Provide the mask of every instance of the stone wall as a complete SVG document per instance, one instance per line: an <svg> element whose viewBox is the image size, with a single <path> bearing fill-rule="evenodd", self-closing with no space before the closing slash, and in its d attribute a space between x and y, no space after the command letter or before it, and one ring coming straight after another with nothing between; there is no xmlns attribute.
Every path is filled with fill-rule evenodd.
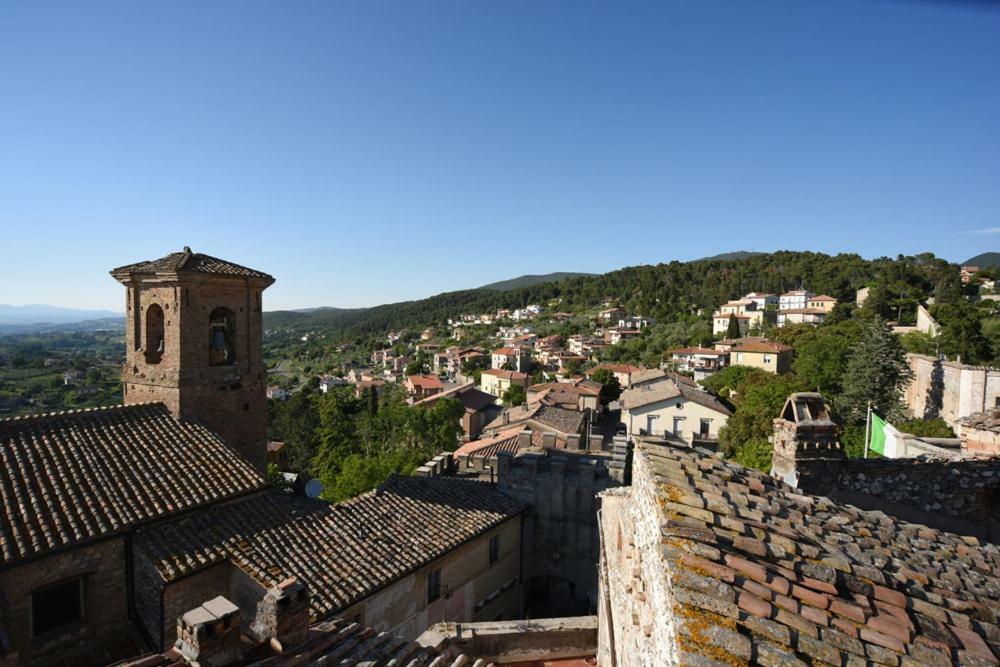
<svg viewBox="0 0 1000 667"><path fill-rule="evenodd" d="M520 581L521 553L521 517L518 516L450 552L402 579L378 591L354 605L337 613L337 615L407 639L414 639L432 624L444 622L467 622L519 618L522 606ZM427 582L429 573L440 569L441 597L429 604L427 598ZM499 559L494 564L489 561L489 539L499 537Z"/></svg>
<svg viewBox="0 0 1000 667"><path fill-rule="evenodd" d="M905 392L904 398L909 411L914 417L923 418L940 417L954 428L959 420L972 414L995 408L1000 397L1000 370L967 365L954 361L942 361L928 355L907 354L913 377Z"/></svg>
<svg viewBox="0 0 1000 667"><path fill-rule="evenodd" d="M507 453L498 454L497 468L498 489L531 503L531 508L525 518L523 580L529 582L537 577L549 582L569 583L564 597L571 606L593 608L596 604L599 546L597 519L600 501L596 494L609 488L620 486L624 481L626 458L624 443L620 443L619 451L612 456L603 456L565 452L525 453L515 457Z"/></svg>
<svg viewBox="0 0 1000 667"><path fill-rule="evenodd" d="M8 663L6 657L0 655L0 665L45 665L57 659L63 664L90 664L101 655L100 646L110 646L106 659L125 656L115 656L113 646L119 643L130 624L128 614L126 562L124 540L119 538L106 540L51 556L0 572L0 604L6 607L6 631L14 650L13 661ZM72 578L83 576L83 621L38 637L33 637L31 622L31 592Z"/></svg>
<svg viewBox="0 0 1000 667"><path fill-rule="evenodd" d="M670 582L670 567L662 552L661 545L660 511L655 492L657 485L641 457L634 457L631 487L610 490L601 494L602 507L600 518L601 551L600 562L601 576L598 615L598 664L619 667L672 666L680 663L676 651L676 632Z"/></svg>
<svg viewBox="0 0 1000 667"><path fill-rule="evenodd" d="M880 510L905 520L996 541L1000 538L1000 460L944 460L924 461L909 459L851 459L843 462L825 478L810 476L811 484L800 484L800 488L807 493L823 495L867 509Z"/></svg>

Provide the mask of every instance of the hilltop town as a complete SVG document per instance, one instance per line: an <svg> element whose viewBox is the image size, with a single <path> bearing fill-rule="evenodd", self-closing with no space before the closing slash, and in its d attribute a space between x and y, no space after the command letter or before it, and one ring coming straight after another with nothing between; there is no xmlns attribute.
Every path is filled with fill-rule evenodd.
<svg viewBox="0 0 1000 667"><path fill-rule="evenodd" d="M290 389L276 384L265 362L264 291L276 280L267 273L187 249L111 271L124 290L127 316L121 404L0 419L0 495L0 664L230 665L344 664L348 665L995 664L1000 658L1000 371L906 349L903 341L942 339L953 310L988 307L990 277L968 267L947 276L913 311L914 324L886 322L877 311L880 286L858 288L850 303L803 288L778 293L750 292L721 302L708 314L713 327L703 344L666 350L657 366L601 360L610 351L639 341L658 320L605 298L582 333L564 336L539 330L564 320L559 299L499 311L460 313L416 333L390 330L365 360ZM493 345L465 345L466 332L486 330ZM853 438L860 423L867 426L862 452Z"/></svg>

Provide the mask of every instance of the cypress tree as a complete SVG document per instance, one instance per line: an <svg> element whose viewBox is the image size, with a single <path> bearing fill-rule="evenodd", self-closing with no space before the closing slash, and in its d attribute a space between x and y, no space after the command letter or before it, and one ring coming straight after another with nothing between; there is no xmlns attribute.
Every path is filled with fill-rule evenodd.
<svg viewBox="0 0 1000 667"><path fill-rule="evenodd" d="M729 320L726 335L726 339L733 339L740 338L741 334L739 325L739 321L736 316L731 314Z"/></svg>

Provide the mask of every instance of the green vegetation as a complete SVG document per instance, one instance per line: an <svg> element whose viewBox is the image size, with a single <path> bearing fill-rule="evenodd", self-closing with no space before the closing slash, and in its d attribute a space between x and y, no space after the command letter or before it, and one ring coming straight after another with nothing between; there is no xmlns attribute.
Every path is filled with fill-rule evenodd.
<svg viewBox="0 0 1000 667"><path fill-rule="evenodd" d="M604 368L600 368L594 372L591 378L594 382L601 384L600 398L602 403L606 405L608 402L617 400L623 391L618 378L611 370Z"/></svg>
<svg viewBox="0 0 1000 667"><path fill-rule="evenodd" d="M310 386L285 402L269 401L269 439L285 441L289 469L298 472L308 472L324 483L324 497L333 501L343 500L374 488L393 472L407 474L440 452L453 449L458 439L463 408L460 402L445 398L423 408L406 405L401 387L389 386L377 396L371 391L364 391L360 398L354 396L354 387L339 387L323 395Z"/></svg>
<svg viewBox="0 0 1000 667"><path fill-rule="evenodd" d="M508 390L503 393L502 399L505 405L509 407L521 406L525 404L527 399L525 388L520 385L512 384Z"/></svg>
<svg viewBox="0 0 1000 667"><path fill-rule="evenodd" d="M487 290L504 291L546 283L555 282L559 282L573 278L596 275L591 273L567 272L554 272L552 273L537 275L525 275L512 279L491 283L478 288Z"/></svg>

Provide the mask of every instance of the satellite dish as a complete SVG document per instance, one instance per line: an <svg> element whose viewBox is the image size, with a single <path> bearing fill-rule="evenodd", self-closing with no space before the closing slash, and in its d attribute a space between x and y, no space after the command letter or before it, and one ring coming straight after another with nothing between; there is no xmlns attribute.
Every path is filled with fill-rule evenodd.
<svg viewBox="0 0 1000 667"><path fill-rule="evenodd" d="M308 481L305 486L304 492L306 497L314 499L318 498L322 494L323 488L322 482L318 479L315 478Z"/></svg>

